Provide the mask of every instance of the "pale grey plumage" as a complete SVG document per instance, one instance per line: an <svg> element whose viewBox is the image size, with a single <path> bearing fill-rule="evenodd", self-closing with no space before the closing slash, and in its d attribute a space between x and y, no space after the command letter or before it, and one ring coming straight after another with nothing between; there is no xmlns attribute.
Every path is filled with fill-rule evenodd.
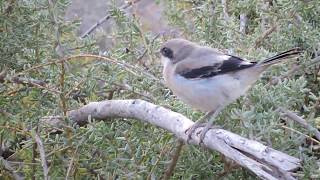
<svg viewBox="0 0 320 180"><path fill-rule="evenodd" d="M215 49L208 47L198 45L184 39L172 39L163 44L161 51L161 58L163 65L163 76L166 84L173 92L177 97L187 104L194 108L204 112L208 112L206 116L197 122L191 129L188 137L190 138L192 133L199 125L202 120L212 115L215 116L226 106L234 101L242 95L244 95L248 90L259 78L262 73L271 65L281 62L281 60L298 55L301 52L297 49L292 49L279 54L258 63L246 61L238 57L225 54ZM201 134L201 140L203 139L206 132L210 127L213 121L210 121Z"/></svg>
<svg viewBox="0 0 320 180"><path fill-rule="evenodd" d="M201 111L206 112L214 110L219 106L224 106L232 102L245 93L256 80L258 80L260 73L267 67L256 67L254 69L247 69L234 73L230 73L212 77L212 78L187 79L179 75L180 72L205 66L213 66L214 64L221 63L231 57L215 49L207 47L204 47L183 39L174 39L165 43L162 47L168 47L178 54L178 57L183 57L181 58L172 60L163 56L162 57L162 61L164 66L163 71L163 75L166 83L176 96L187 104ZM249 63L245 61L242 63ZM179 55L183 53L183 56Z"/></svg>

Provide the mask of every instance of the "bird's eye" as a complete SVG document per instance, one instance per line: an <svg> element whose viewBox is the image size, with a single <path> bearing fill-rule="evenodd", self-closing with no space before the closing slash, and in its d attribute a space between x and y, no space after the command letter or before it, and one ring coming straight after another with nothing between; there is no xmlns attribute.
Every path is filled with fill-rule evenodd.
<svg viewBox="0 0 320 180"><path fill-rule="evenodd" d="M171 59L173 58L173 51L170 49L166 47L163 47L160 51L163 56L168 58Z"/></svg>

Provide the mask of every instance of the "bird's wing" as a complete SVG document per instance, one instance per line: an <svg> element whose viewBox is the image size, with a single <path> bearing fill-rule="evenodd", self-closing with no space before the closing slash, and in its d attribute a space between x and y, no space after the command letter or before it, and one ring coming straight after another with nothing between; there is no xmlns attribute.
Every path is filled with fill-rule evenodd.
<svg viewBox="0 0 320 180"><path fill-rule="evenodd" d="M257 63L253 62L249 62L235 56L217 53L213 54L209 54L202 56L197 56L197 59L195 59L195 56L188 58L191 60L181 63L176 69L176 73L185 78L190 79L201 79L210 78L215 76L233 72L251 67L255 65Z"/></svg>

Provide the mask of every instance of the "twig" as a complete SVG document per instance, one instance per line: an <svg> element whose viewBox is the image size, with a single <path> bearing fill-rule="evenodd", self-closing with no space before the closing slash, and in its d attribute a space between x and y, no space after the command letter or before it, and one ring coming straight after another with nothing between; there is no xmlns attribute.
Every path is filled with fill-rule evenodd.
<svg viewBox="0 0 320 180"><path fill-rule="evenodd" d="M80 36L82 38L84 38L89 35L98 27L111 18L113 16L110 14L108 14L102 18L88 29L85 33ZM134 0L130 1L124 5L119 8L122 10L124 10L128 8L134 4L140 1L141 0Z"/></svg>
<svg viewBox="0 0 320 180"><path fill-rule="evenodd" d="M301 135L305 137L318 144L320 144L320 141L317 140L299 131L289 127L282 125L281 127L283 128L291 131Z"/></svg>
<svg viewBox="0 0 320 180"><path fill-rule="evenodd" d="M221 0L221 3L223 7L223 13L225 21L228 22L230 21L230 17L228 13L228 2L227 1L229 0Z"/></svg>
<svg viewBox="0 0 320 180"><path fill-rule="evenodd" d="M223 155L221 153L221 159L224 164L224 170L217 175L218 179L222 179L223 177L231 172L236 169L240 168L240 166L233 161L227 158Z"/></svg>
<svg viewBox="0 0 320 180"><path fill-rule="evenodd" d="M70 88L69 92L68 90L67 93L65 94L65 98L66 98L75 90L79 88L82 84L86 82L86 78L83 78L80 82L75 85L74 87Z"/></svg>
<svg viewBox="0 0 320 180"><path fill-rule="evenodd" d="M24 179L23 175L17 173L15 169L11 166L10 162L6 160L1 156L0 157L0 161L4 168L6 170L11 173L11 174L14 178L16 180L24 180L25 178Z"/></svg>
<svg viewBox="0 0 320 180"><path fill-rule="evenodd" d="M180 140L178 140L176 149L175 150L172 156L172 159L166 171L165 172L163 179L164 180L169 180L172 175L175 168L181 152L182 148L184 144L184 142Z"/></svg>
<svg viewBox="0 0 320 180"><path fill-rule="evenodd" d="M252 49L255 49L260 46L263 41L272 33L276 30L277 26L277 23L274 23L269 29L264 32L263 33L261 36L256 39L254 45Z"/></svg>
<svg viewBox="0 0 320 180"><path fill-rule="evenodd" d="M0 109L0 114L2 114L3 116L10 117L14 116L10 113L2 109Z"/></svg>
<svg viewBox="0 0 320 180"><path fill-rule="evenodd" d="M43 80L38 80L30 78L29 79L20 77L11 77L13 78L7 77L7 69L4 69L0 74L0 83L4 83L6 81L11 83L15 83L20 84L32 86L38 86L45 87L47 85L46 82L42 81Z"/></svg>
<svg viewBox="0 0 320 180"><path fill-rule="evenodd" d="M36 132L34 136L35 140L37 144L37 146L39 150L41 160L41 164L43 169L44 178L45 180L49 180L49 174L48 176L49 170L47 164L45 152L43 143L42 142L40 137L37 132Z"/></svg>
<svg viewBox="0 0 320 180"><path fill-rule="evenodd" d="M166 142L161 149L160 153L156 160L156 161L152 167L149 173L148 174L147 178L145 179L150 180L151 180L152 175L155 169L159 162L161 157L166 153L164 152L168 152L167 151L168 146L167 148L167 142Z"/></svg>
<svg viewBox="0 0 320 180"><path fill-rule="evenodd" d="M65 180L68 180L69 177L73 167L74 161L78 151L78 147L80 146L77 146L76 151L75 149L74 155L73 155L68 167L66 175Z"/></svg>
<svg viewBox="0 0 320 180"><path fill-rule="evenodd" d="M7 75L7 68L5 67L0 73L0 83L4 82L4 80Z"/></svg>
<svg viewBox="0 0 320 180"><path fill-rule="evenodd" d="M48 84L47 83L41 80L40 80L29 78L14 77L12 78L6 78L6 80L14 83L22 84L26 84L32 86L40 86L44 87Z"/></svg>
<svg viewBox="0 0 320 180"><path fill-rule="evenodd" d="M153 101L151 102L156 102L155 98L153 97L149 94L147 94L143 92L138 92L133 89L135 88L133 88L129 85L128 84L124 84L112 83L114 85L118 87L118 90L126 90L130 92L145 98L148 98L146 99ZM100 80L102 80L101 78Z"/></svg>
<svg viewBox="0 0 320 180"><path fill-rule="evenodd" d="M65 96L65 69L64 62L62 62L61 65L61 69L59 81L61 94L60 95L60 100L64 116L66 116L67 110L67 102L66 102L67 100Z"/></svg>
<svg viewBox="0 0 320 180"><path fill-rule="evenodd" d="M35 173L36 175L36 160L35 160L37 152L36 154L37 145L38 144L34 142L32 148L32 159L31 163L32 161L31 170L32 168L31 176L32 180L36 180Z"/></svg>
<svg viewBox="0 0 320 180"><path fill-rule="evenodd" d="M281 107L278 109L283 112L285 116L294 121L298 123L303 127L314 134L319 141L320 139L320 133L317 128L315 128L306 122L306 120L305 120L294 113Z"/></svg>
<svg viewBox="0 0 320 180"><path fill-rule="evenodd" d="M41 89L47 90L55 94L59 94L62 93L58 90L53 88L48 87L47 83L41 80L38 80L30 78L14 77L7 77L3 79L4 81L12 83L21 84L26 85L30 87L35 87ZM1 78L0 81L1 83Z"/></svg>
<svg viewBox="0 0 320 180"><path fill-rule="evenodd" d="M151 54L151 52L150 48L147 47L147 44L145 38L142 33L140 29L139 29L141 37L142 38L144 39L145 50L143 52L137 59L137 61L140 61L148 52L149 50ZM160 34L156 34L152 39L150 43L148 44L152 45L156 39L160 36Z"/></svg>
<svg viewBox="0 0 320 180"><path fill-rule="evenodd" d="M65 49L62 45L61 40L61 34L60 29L61 31L61 26L59 22L58 23L58 18L55 11L54 10L55 5L52 0L47 0L48 4L48 6L49 12L52 18L53 26L56 39L56 45L55 49L56 53L59 57L63 57L65 53Z"/></svg>
<svg viewBox="0 0 320 180"><path fill-rule="evenodd" d="M152 55L152 53L150 47L147 42L146 38L142 29L140 28L139 23L135 16L133 16L133 19L138 31L139 31L139 34L145 48L149 57L149 60L152 62L154 62Z"/></svg>
<svg viewBox="0 0 320 180"><path fill-rule="evenodd" d="M243 14L240 14L240 29L239 29L242 34L246 34L247 32L247 28L248 18L246 14L245 13L241 13Z"/></svg>
<svg viewBox="0 0 320 180"><path fill-rule="evenodd" d="M221 152L221 153L238 164L248 169L254 173L259 177L263 179L279 179L290 176L288 172L295 170L300 166L300 160L266 146L256 141L250 140L225 130L221 129L210 129L207 133L203 141L204 147ZM186 141L187 139L185 132L194 122L180 114L176 113L164 108L142 100L110 100L112 101L92 102L76 110L69 111L68 114L69 119L80 125L88 124L88 116L89 116L97 120L109 120L112 118L119 117L139 120L153 124L175 134L181 140ZM198 133L203 128L199 128L193 135L190 143L198 145L200 141Z"/></svg>
<svg viewBox="0 0 320 180"><path fill-rule="evenodd" d="M77 59L78 58L87 58L100 59L117 65L125 69L129 72L135 75L137 74L130 70L131 69L132 69L145 75L145 77L147 77L161 84L164 84L159 79L149 73L144 71L139 68L129 64L128 63L120 62L114 59L102 56L89 54L84 54L82 55L76 55L62 58L62 59L50 62L44 64L40 64L32 67L16 74L16 76L18 76L30 71L46 66L53 65L51 64L56 64L66 62Z"/></svg>
<svg viewBox="0 0 320 180"><path fill-rule="evenodd" d="M298 72L303 70L308 67L309 67L318 63L320 63L320 56L318 56L316 57L310 61L306 63L299 65L294 66L293 68L289 70L286 74L279 76L281 77L277 77L274 79L273 79L268 83L273 85L278 83L280 79L281 80L285 79L291 76L296 74Z"/></svg>
<svg viewBox="0 0 320 180"><path fill-rule="evenodd" d="M266 26L268 23L269 18L268 18L267 14L269 10L270 4L268 0L264 0L261 2L261 6L260 4L262 13L261 20L261 28L262 32L266 31Z"/></svg>

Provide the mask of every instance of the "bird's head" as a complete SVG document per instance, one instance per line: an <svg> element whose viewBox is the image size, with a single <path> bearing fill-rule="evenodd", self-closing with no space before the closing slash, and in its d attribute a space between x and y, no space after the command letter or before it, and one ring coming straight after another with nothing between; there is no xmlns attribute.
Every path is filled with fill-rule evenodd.
<svg viewBox="0 0 320 180"><path fill-rule="evenodd" d="M164 63L169 62L173 64L175 64L178 62L182 61L188 57L196 46L195 44L187 40L183 39L171 39L163 44L160 50L162 62Z"/></svg>

